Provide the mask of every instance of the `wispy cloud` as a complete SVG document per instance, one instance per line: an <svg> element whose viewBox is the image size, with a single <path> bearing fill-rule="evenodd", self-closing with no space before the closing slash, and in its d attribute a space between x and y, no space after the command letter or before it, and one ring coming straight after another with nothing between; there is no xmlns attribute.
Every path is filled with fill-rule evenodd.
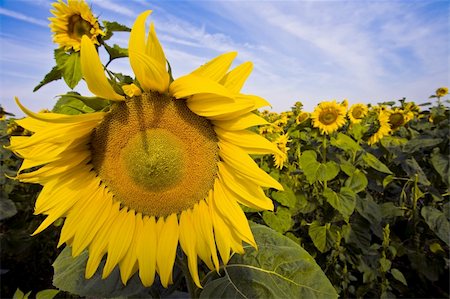
<svg viewBox="0 0 450 299"><path fill-rule="evenodd" d="M18 12L10 10L0 7L0 15L3 15L12 18L30 23L36 25L44 27L48 27L48 22L43 20L34 18Z"/></svg>
<svg viewBox="0 0 450 299"><path fill-rule="evenodd" d="M102 8L124 16L135 18L136 17L136 13L127 6L123 5L122 4L127 2L121 2L121 4L117 3L109 0L96 0L92 1L95 5Z"/></svg>

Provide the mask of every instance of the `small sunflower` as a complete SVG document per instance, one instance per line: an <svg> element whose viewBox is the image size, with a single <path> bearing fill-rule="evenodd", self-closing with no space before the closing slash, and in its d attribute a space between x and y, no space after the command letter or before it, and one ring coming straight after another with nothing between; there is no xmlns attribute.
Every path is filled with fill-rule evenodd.
<svg viewBox="0 0 450 299"><path fill-rule="evenodd" d="M273 210L273 203L264 193L262 187L282 189L280 183L258 167L249 154L272 154L281 152L273 143L246 128L268 123L251 111L269 104L260 97L239 93L252 69L252 63L246 62L227 72L237 53L221 55L187 75L170 82L165 55L152 25L146 42L145 22L151 11L147 11L138 16L131 31L129 42L129 60L141 90L128 85L126 95L116 93L106 77L99 57L91 38L83 36L81 42L81 68L88 87L95 95L113 102L109 111L70 116L52 113L33 113L16 101L28 117L16 122L35 133L30 137L12 137L10 149L25 159L16 178L22 181L42 184L43 188L36 202L35 213L49 215L33 234L39 233L60 217L66 217L58 245L68 243L75 257L87 248L89 255L85 275L88 279L96 272L102 258L107 255L102 277L107 277L117 265L120 270L121 279L124 284L137 271L145 287L152 285L157 272L164 287L172 283L172 273L178 245L185 252L193 281L200 287L197 262L198 257L211 269L219 269L219 254L223 263L227 263L232 253L244 253L243 241L253 246L257 246L247 220L239 204L262 210ZM22 172L37 166L41 168Z"/></svg>
<svg viewBox="0 0 450 299"><path fill-rule="evenodd" d="M313 122L313 127L319 128L322 134L330 134L337 130L345 124L346 107L342 105L338 104L334 100L327 102L321 102L315 109L311 115L311 118Z"/></svg>
<svg viewBox="0 0 450 299"><path fill-rule="evenodd" d="M274 143L277 147L279 150L279 152L273 154L274 163L277 168L282 169L285 161L287 161L288 157L288 150L290 149L287 145L291 140L290 141L289 137L287 133L277 137L274 142Z"/></svg>
<svg viewBox="0 0 450 299"><path fill-rule="evenodd" d="M385 109L378 109L377 114L378 112L378 116L376 119L377 122L376 127L377 128L376 132L369 137L368 142L369 145L373 145L379 141L384 137L390 134L391 130L391 128L389 122L389 117L390 113Z"/></svg>
<svg viewBox="0 0 450 299"><path fill-rule="evenodd" d="M411 120L414 116L413 112L404 110L399 108L395 108L389 112L389 122L391 129L391 130L395 130L403 126Z"/></svg>
<svg viewBox="0 0 450 299"><path fill-rule="evenodd" d="M304 122L305 121L310 118L310 113L302 111L297 115L296 120L296 124L300 124Z"/></svg>
<svg viewBox="0 0 450 299"><path fill-rule="evenodd" d="M97 37L100 35L104 35L104 33L101 29L97 20L92 13L90 7L82 0L67 0L67 4L62 0L58 0L58 2L51 5L55 8L51 12L55 17L48 18L51 22L49 26L54 35L53 36L53 42L57 43L67 51L71 50L78 51L80 50L81 40L84 35L88 36L94 44L99 44Z"/></svg>
<svg viewBox="0 0 450 299"><path fill-rule="evenodd" d="M438 97L442 97L448 94L449 92L449 91L447 87L441 87L437 89L436 92L436 96Z"/></svg>
<svg viewBox="0 0 450 299"><path fill-rule="evenodd" d="M364 104L355 104L351 106L347 114L351 123L353 124L357 124L361 122L363 118L367 115L368 111L368 107Z"/></svg>

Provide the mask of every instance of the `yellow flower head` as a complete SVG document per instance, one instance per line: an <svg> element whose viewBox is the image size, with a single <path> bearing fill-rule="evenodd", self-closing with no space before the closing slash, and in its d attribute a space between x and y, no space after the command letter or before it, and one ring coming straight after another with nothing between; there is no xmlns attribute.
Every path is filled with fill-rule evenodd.
<svg viewBox="0 0 450 299"><path fill-rule="evenodd" d="M330 134L337 130L345 124L345 119L346 109L343 105L337 104L335 100L327 102L321 102L315 109L311 116L313 123L313 127L319 128L322 134Z"/></svg>
<svg viewBox="0 0 450 299"><path fill-rule="evenodd" d="M100 29L98 21L93 15L89 7L84 0L67 0L67 4L62 0L58 0L58 2L51 5L55 8L51 12L55 17L48 18L51 22L49 26L54 35L53 36L53 42L57 43L67 51L71 50L78 51L80 50L81 40L84 35L88 36L93 43L98 45L99 43L97 37L100 35L104 35L104 32Z"/></svg>
<svg viewBox="0 0 450 299"><path fill-rule="evenodd" d="M402 109L398 108L394 108L393 110L389 112L389 123L392 130L395 130L403 126L411 120L414 116L414 114L410 111L406 111Z"/></svg>
<svg viewBox="0 0 450 299"><path fill-rule="evenodd" d="M346 99L344 99L341 103L342 106L345 107L346 110L348 107L348 100Z"/></svg>
<svg viewBox="0 0 450 299"><path fill-rule="evenodd" d="M447 87L441 87L437 89L436 92L436 96L438 97L442 97L448 94L449 92L449 91Z"/></svg>
<svg viewBox="0 0 450 299"><path fill-rule="evenodd" d="M279 150L281 150L278 152L273 154L274 163L277 168L282 169L285 161L287 161L288 157L287 152L288 154L289 147L287 147L287 143L291 141L287 133L277 137L274 142Z"/></svg>
<svg viewBox="0 0 450 299"><path fill-rule="evenodd" d="M369 145L373 145L379 141L385 136L389 135L391 131L391 128L389 122L389 117L390 113L387 110L383 109L379 109L378 113L377 124L377 129L375 133L369 137L368 142Z"/></svg>
<svg viewBox="0 0 450 299"><path fill-rule="evenodd" d="M355 104L351 106L347 114L348 114L349 119L352 124L356 124L361 122L363 118L367 115L368 111L368 107L364 104Z"/></svg>
<svg viewBox="0 0 450 299"><path fill-rule="evenodd" d="M243 242L257 247L254 238L240 204L259 210L273 210L273 203L263 192L263 187L281 189L280 183L258 167L249 154L266 154L281 153L276 145L246 128L268 123L252 111L269 104L260 97L240 93L241 88L252 70L252 63L246 62L228 71L237 53L233 52L217 57L191 73L170 82L165 55L152 25L147 36L145 22L151 11L147 11L137 17L130 34L129 45L129 60L142 93L137 92L135 86L129 86L120 94L110 85L92 40L87 36L82 36L80 57L82 72L88 87L96 96L113 102L109 111L75 115L65 115L53 113L33 113L16 101L28 117L16 122L35 133L31 137L11 138L10 149L25 158L16 178L22 181L42 184L43 188L36 202L35 213L48 215L34 233L39 233L60 217L65 217L59 243L68 243L75 257L87 248L89 255L85 276L90 279L106 255L103 277L107 277L117 265L124 284L137 271L145 287L152 285L157 272L164 287L172 282L172 272L178 245L185 252L193 280L200 288L200 281L197 269L199 257L210 269L219 270L219 256L224 263L228 262L232 253L244 253Z"/></svg>
<svg viewBox="0 0 450 299"><path fill-rule="evenodd" d="M302 111L302 112L299 113L296 118L296 124L298 124L302 123L307 120L310 116L310 113Z"/></svg>

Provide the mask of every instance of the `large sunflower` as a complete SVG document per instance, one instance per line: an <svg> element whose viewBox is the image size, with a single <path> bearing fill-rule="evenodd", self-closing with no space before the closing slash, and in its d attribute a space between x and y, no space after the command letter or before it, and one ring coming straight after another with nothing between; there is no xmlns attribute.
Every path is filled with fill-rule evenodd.
<svg viewBox="0 0 450 299"><path fill-rule="evenodd" d="M310 116L313 122L313 127L319 128L322 134L330 134L337 130L345 124L346 107L337 103L333 100L328 102L322 102L318 105Z"/></svg>
<svg viewBox="0 0 450 299"><path fill-rule="evenodd" d="M68 243L75 257L87 248L89 255L85 277L92 277L102 258L107 255L102 277L107 277L118 264L123 284L137 271L145 287L152 284L157 272L164 287L172 282L172 273L178 242L187 256L189 269L195 283L200 286L197 264L197 256L211 269L219 269L219 254L222 261L227 264L232 252L244 253L242 241L257 247L246 217L238 204L258 209L273 209L272 201L264 194L262 187L283 188L280 184L257 166L248 154L267 154L280 153L276 146L264 138L245 129L268 122L251 111L269 103L259 97L240 93L241 88L252 69L252 63L246 62L227 73L236 53L223 54L193 72L170 83L165 56L152 26L146 42L145 20L152 11L146 11L138 17L131 31L129 43L129 59L137 80L136 85L127 88L134 96L118 94L108 81L91 38L83 37L81 43L81 66L88 88L99 97L114 101L109 111L72 116L52 113L34 113L17 103L29 117L16 122L35 133L30 137L12 137L10 149L25 159L16 178L24 182L39 183L44 186L36 202L35 213L49 215L33 234L39 233L60 217L65 217L59 244Z"/></svg>
<svg viewBox="0 0 450 299"><path fill-rule="evenodd" d="M376 126L376 132L369 137L368 142L369 145L373 145L379 141L385 136L389 135L391 131L391 128L389 122L389 117L390 113L385 109L381 108L377 109L374 109L378 111L377 112L378 116L376 120L377 121Z"/></svg>
<svg viewBox="0 0 450 299"><path fill-rule="evenodd" d="M395 108L390 111L389 112L389 122L391 130L396 130L402 126L403 126L409 122L414 116L413 112L404 110L404 109L399 108Z"/></svg>
<svg viewBox="0 0 450 299"><path fill-rule="evenodd" d="M347 114L348 114L349 119L352 124L357 124L361 122L364 117L368 114L368 109L367 105L363 104L355 104L351 106Z"/></svg>
<svg viewBox="0 0 450 299"><path fill-rule="evenodd" d="M48 18L51 22L49 26L54 35L53 36L53 41L63 47L67 51L71 49L79 52L82 36L87 35L95 44L99 44L97 37L100 35L104 35L104 32L100 29L98 21L93 15L88 5L82 0L67 0L67 4L62 0L58 0L58 2L51 5L56 9L50 11L55 17Z"/></svg>

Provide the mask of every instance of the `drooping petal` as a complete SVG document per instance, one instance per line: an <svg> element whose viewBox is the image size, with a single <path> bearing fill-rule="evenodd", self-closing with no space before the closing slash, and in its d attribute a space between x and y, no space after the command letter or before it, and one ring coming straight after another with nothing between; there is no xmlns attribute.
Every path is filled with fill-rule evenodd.
<svg viewBox="0 0 450 299"><path fill-rule="evenodd" d="M128 97L132 97L141 95L142 93L141 89L137 86L134 84L130 84L128 85L123 85L122 88L124 92Z"/></svg>
<svg viewBox="0 0 450 299"><path fill-rule="evenodd" d="M108 81L104 73L104 69L94 45L90 39L85 35L83 35L81 43L81 65L82 73L87 85L89 90L94 94L102 98L109 100L115 100L120 101L124 100L124 97L116 93Z"/></svg>
<svg viewBox="0 0 450 299"><path fill-rule="evenodd" d="M137 246L137 239L141 237L143 226L142 216L139 212L135 217L135 228L133 237L131 243L130 247L127 251L123 259L119 262L120 270L120 274L122 282L125 286L129 279L137 270L137 256L136 252Z"/></svg>
<svg viewBox="0 0 450 299"><path fill-rule="evenodd" d="M199 76L208 78L218 83L226 74L233 61L237 55L237 52L230 52L221 55L213 59L200 67L191 73L191 74Z"/></svg>
<svg viewBox="0 0 450 299"><path fill-rule="evenodd" d="M228 120L213 120L212 122L215 126L231 131L242 130L255 126L268 124L268 122L263 118L259 116L254 113L248 113L244 115L241 115L240 117Z"/></svg>
<svg viewBox="0 0 450 299"><path fill-rule="evenodd" d="M196 234L192 232L194 232L192 217L192 213L190 209L182 212L180 218L180 231L179 240L180 244L188 259L188 267L190 271L192 278L197 286L197 287L201 288L198 272L197 256L196 247Z"/></svg>
<svg viewBox="0 0 450 299"><path fill-rule="evenodd" d="M230 131L215 127L214 129L218 137L225 142L231 143L244 149L247 153L254 154L271 154L278 153L282 154L280 150L276 146L276 145L265 138L257 134L250 131L245 130L237 131Z"/></svg>
<svg viewBox="0 0 450 299"><path fill-rule="evenodd" d="M279 190L283 190L283 188L279 182L278 182L268 174L258 167L258 165L243 150L238 147L228 143L228 144L219 141L219 146L220 150L219 155L224 161L226 163L241 175L246 178L251 180L260 185L264 187L271 187Z"/></svg>
<svg viewBox="0 0 450 299"><path fill-rule="evenodd" d="M142 231L137 241L137 245L136 249L137 257L139 265L139 275L144 286L150 286L153 284L156 270L156 257L158 245L157 243L158 239L157 237L156 222L154 217L145 216L143 220L142 226Z"/></svg>
<svg viewBox="0 0 450 299"><path fill-rule="evenodd" d="M249 101L237 101L224 97L216 96L212 94L197 94L187 99L187 105L189 109L198 115L214 120L219 119L229 119L231 114L233 119L235 115L241 115L253 110L254 103Z"/></svg>
<svg viewBox="0 0 450 299"><path fill-rule="evenodd" d="M175 260L177 246L179 234L179 229L178 222L176 214L171 214L165 221L160 234L159 235L157 255L157 262L161 283L164 287L168 286L172 279L172 275L173 267Z"/></svg>

